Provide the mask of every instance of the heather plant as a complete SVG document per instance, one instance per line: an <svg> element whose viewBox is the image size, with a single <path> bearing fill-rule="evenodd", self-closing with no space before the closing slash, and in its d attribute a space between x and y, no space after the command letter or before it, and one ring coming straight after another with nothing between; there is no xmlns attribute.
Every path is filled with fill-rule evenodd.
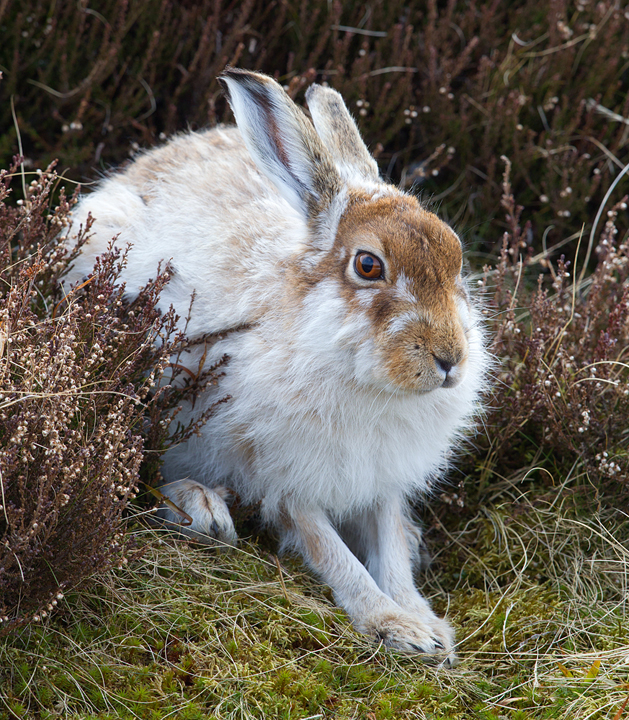
<svg viewBox="0 0 629 720"><path fill-rule="evenodd" d="M181 396L212 376L213 368L205 369L194 381L178 382L179 369L169 356L186 347L172 311L161 316L156 306L160 290L168 279L167 270L146 286L133 303L124 302L124 287L116 282L125 257L112 250L99 258L92 274L84 283L64 294L59 281L77 251L69 254L57 238L60 230L71 222L71 204L62 191L59 206L49 209L50 192L59 180L52 166L36 175L24 189L24 199L12 206L6 203L14 170L0 174L0 498L0 616L5 628L30 618L38 620L50 613L64 592L95 571L125 562L129 547L123 535L123 511L138 491L140 466L146 437L154 458L148 480L156 477L159 453L164 445ZM152 391L168 367L173 383ZM173 428L173 442L197 428ZM79 248L90 227L76 228ZM172 411L166 420L161 417L167 407Z"/></svg>
<svg viewBox="0 0 629 720"><path fill-rule="evenodd" d="M523 207L516 205L510 182L511 162L505 158L502 201L509 230L503 234L500 256L495 266L487 266L478 286L485 303L484 313L493 333L493 348L497 361L496 377L478 449L482 451L481 481L472 492L479 498L493 473L524 475L533 467L547 467L557 478L578 474L587 479L585 488L618 500L629 492L629 452L626 429L629 424L629 365L626 360L629 343L629 236L619 236L617 219L628 208L624 198L610 208L596 243L594 227L588 238L579 233L580 242L587 243L597 263L591 275L563 255L552 261L552 250L535 255L531 246L529 223L522 223Z"/></svg>

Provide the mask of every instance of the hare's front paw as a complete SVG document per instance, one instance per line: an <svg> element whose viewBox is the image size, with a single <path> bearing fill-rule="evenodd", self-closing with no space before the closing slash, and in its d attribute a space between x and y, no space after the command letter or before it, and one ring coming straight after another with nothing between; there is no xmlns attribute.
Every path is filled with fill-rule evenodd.
<svg viewBox="0 0 629 720"><path fill-rule="evenodd" d="M451 665L455 663L455 656L453 650L454 632L448 622L431 613L420 615L401 611L386 613L355 623L358 630L372 636L386 646L399 652L407 654L416 654L420 653L435 656L435 660Z"/></svg>
<svg viewBox="0 0 629 720"><path fill-rule="evenodd" d="M229 510L224 499L228 493L224 488L211 489L193 480L185 479L170 483L160 488L165 497L180 510L192 519L192 524L185 524L187 519L165 502L158 510L158 517L162 519L166 525L174 527L180 532L200 542L212 544L214 540L230 545L236 545L237 537Z"/></svg>

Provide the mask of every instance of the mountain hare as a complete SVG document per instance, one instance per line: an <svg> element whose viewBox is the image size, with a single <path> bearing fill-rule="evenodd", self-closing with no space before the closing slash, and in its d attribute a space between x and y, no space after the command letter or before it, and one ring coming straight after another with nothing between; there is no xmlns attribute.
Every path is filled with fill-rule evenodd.
<svg viewBox="0 0 629 720"><path fill-rule="evenodd" d="M453 630L435 614L413 584L413 564L418 554L420 534L410 518L409 499L427 489L475 411L488 364L479 318L462 275L462 245L452 229L412 197L383 181L339 93L313 84L306 95L312 123L272 78L231 67L220 77L238 125L182 134L143 155L81 200L74 213L77 225L94 215L93 234L71 270L71 283L87 275L114 236L120 247L131 246L122 279L131 298L165 262L171 262L172 278L161 294L161 307L187 317L192 292L195 296L187 329L191 338L236 328L206 350L206 364L226 353L230 358L218 388L211 387L182 413L189 419L226 393L233 399L220 405L198 436L166 452L163 493L195 520L190 530L233 544L237 538L225 501L225 487L235 490L246 502L260 502L264 519L279 529L284 547L299 551L316 574L329 585L358 630L401 652L437 654L448 662L453 656ZM190 353L188 367L197 368L204 351ZM166 508L164 518L177 523L181 518Z"/></svg>

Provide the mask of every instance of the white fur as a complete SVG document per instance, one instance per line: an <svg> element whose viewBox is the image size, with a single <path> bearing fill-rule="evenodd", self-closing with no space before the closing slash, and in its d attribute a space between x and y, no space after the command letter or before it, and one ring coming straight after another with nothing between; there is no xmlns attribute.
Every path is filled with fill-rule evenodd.
<svg viewBox="0 0 629 720"><path fill-rule="evenodd" d="M330 247L346 204L348 182L333 178L339 191L317 218L309 217L304 197L313 176L300 136L302 125L285 112L286 100L269 78L242 74L228 77L233 110L259 166L254 165L236 127L182 135L136 160L125 172L112 176L78 204L74 232L90 211L96 219L94 233L68 278L73 283L91 272L95 256L103 252L113 235L121 248L132 243L122 278L131 297L157 272L158 263L171 262L174 276L162 293L159 306L165 311L171 304L185 318L193 291L197 293L188 330L192 337L248 324L249 329L229 334L208 348L207 364L227 353L231 358L218 388L211 388L179 417L184 422L227 393L234 399L219 406L200 434L166 453L163 473L177 492L162 491L184 504L190 515L201 514L198 482L175 482L188 477L209 487L227 485L248 502L262 502L263 516L282 530L285 546L297 549L334 591L337 601L348 611L357 628L404 652L443 652L451 658L453 634L446 622L436 617L414 586L411 570L415 543L407 509L407 499L427 490L431 479L443 470L447 456L475 412L487 364L482 335L472 309L458 308L461 315L468 314L468 358L456 388L439 388L424 394L397 389L382 379L382 360L369 336L368 314L348 308L338 277L323 279L297 301L287 285L292 262L314 267L319 254ZM246 89L258 81L272 97L273 122L289 139L278 156L264 136L268 123ZM390 187L364 174L359 184L381 195L390 194ZM210 495L217 508L224 540L233 540L223 505ZM405 301L416 303L408 279L400 278L398 292ZM197 347L188 354L187 365L194 370L204 350ZM347 179L351 157L331 158ZM356 289L360 308L369 307L369 290ZM406 313L394 319L390 332L405 328ZM206 513L193 530L211 526L212 517ZM319 130L326 122L324 102L317 116ZM356 154L364 161L366 147Z"/></svg>
<svg viewBox="0 0 629 720"><path fill-rule="evenodd" d="M458 313L462 323L465 328L469 328L470 324L472 320L472 315L470 307L468 303L460 297L456 297L456 305Z"/></svg>
<svg viewBox="0 0 629 720"><path fill-rule="evenodd" d="M236 545L237 537L225 499L227 495L224 488L211 489L193 480L182 479L167 484L161 488L168 498L182 513L176 511L167 504L159 508L157 517L167 525L200 542L209 543L215 539L226 545Z"/></svg>
<svg viewBox="0 0 629 720"><path fill-rule="evenodd" d="M402 272L400 272L396 282L396 295L402 300L413 304L417 304L417 299L413 293L411 287L411 280Z"/></svg>
<svg viewBox="0 0 629 720"><path fill-rule="evenodd" d="M409 325L410 325L424 319L417 310L409 310L394 317L388 324L387 332L392 335L405 331Z"/></svg>

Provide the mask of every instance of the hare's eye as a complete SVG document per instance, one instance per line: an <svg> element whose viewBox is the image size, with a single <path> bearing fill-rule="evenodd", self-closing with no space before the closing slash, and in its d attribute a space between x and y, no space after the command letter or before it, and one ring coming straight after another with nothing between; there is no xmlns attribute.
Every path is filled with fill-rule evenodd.
<svg viewBox="0 0 629 720"><path fill-rule="evenodd" d="M382 261L376 256L367 252L359 252L355 257L354 264L354 268L356 272L360 277L371 280L382 279L384 269Z"/></svg>

